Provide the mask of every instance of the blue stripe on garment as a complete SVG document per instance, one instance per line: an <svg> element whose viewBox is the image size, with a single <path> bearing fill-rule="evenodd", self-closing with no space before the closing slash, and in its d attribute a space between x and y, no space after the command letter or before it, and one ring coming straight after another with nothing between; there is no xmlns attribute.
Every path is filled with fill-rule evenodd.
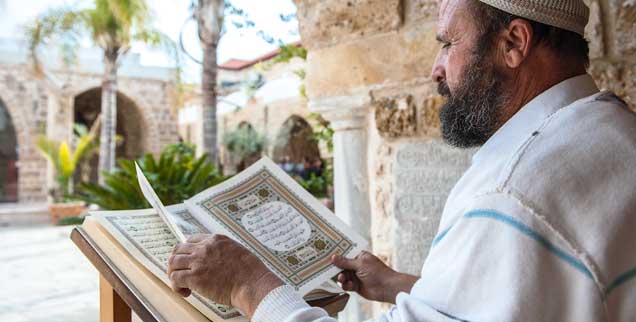
<svg viewBox="0 0 636 322"><path fill-rule="evenodd" d="M614 289L630 280L636 279L636 268L634 268L621 275L617 278L606 288L605 293L606 298Z"/></svg>
<svg viewBox="0 0 636 322"><path fill-rule="evenodd" d="M436 246L446 235L450 230L453 226L452 224L451 226L447 228L443 231L436 237L434 239L432 243L432 247Z"/></svg>
<svg viewBox="0 0 636 322"><path fill-rule="evenodd" d="M446 313L439 310L435 310L439 313L443 315L448 318L458 321L463 322L471 322L469 321L460 319L451 315Z"/></svg>
<svg viewBox="0 0 636 322"><path fill-rule="evenodd" d="M582 262L567 253L553 244L545 238L528 226L510 216L504 215L493 210L475 210L469 212L464 215L464 218L486 218L495 220L506 224L516 229L522 233L536 241L550 252L590 278L593 278L592 274ZM437 245L447 234L453 226L451 226L439 234L433 241L432 247ZM630 275L625 279L628 279L636 277L636 272L630 272L634 275ZM625 281L620 280L619 284Z"/></svg>
<svg viewBox="0 0 636 322"><path fill-rule="evenodd" d="M527 236L533 239L552 253L573 267L586 275L590 278L594 278L591 273L581 261L570 255L563 250L553 244L545 238L528 226L510 216L504 215L492 210L475 210L464 215L465 218L486 218L495 220L506 224L516 229Z"/></svg>

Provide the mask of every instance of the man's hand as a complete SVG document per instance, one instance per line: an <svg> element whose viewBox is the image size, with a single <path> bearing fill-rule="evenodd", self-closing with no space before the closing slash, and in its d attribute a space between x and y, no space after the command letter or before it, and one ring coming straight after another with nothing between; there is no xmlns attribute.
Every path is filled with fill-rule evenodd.
<svg viewBox="0 0 636 322"><path fill-rule="evenodd" d="M283 284L259 259L238 243L223 235L198 235L192 237L185 243L176 245L169 259L168 268L168 275L172 282L172 288L182 296L187 297L194 291L213 301L222 304L235 306L251 317L261 300L272 290Z"/></svg>
<svg viewBox="0 0 636 322"><path fill-rule="evenodd" d="M356 292L368 300L391 303L395 303L397 294L401 292L409 292L414 284L419 278L411 275L399 273L393 270L382 262L379 258L367 252L362 251L355 259L347 259L341 256L334 256L332 259L333 264L344 271L338 275L338 281L341 283L344 290Z"/></svg>

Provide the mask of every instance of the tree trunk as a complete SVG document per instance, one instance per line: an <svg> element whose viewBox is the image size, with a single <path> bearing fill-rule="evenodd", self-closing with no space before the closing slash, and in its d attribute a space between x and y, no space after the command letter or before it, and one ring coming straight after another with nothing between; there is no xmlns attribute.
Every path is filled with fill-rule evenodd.
<svg viewBox="0 0 636 322"><path fill-rule="evenodd" d="M104 71L102 87L101 108L101 121L99 155L99 184L104 185L104 179L103 172L111 173L115 170L117 113L117 50L105 50L104 59Z"/></svg>
<svg viewBox="0 0 636 322"><path fill-rule="evenodd" d="M202 123L203 149L204 153L207 153L210 161L218 166L218 151L217 147L218 143L217 114L217 92L216 88L217 84L217 47L221 32L223 22L224 0L199 0L198 5L195 12L195 16L197 20L199 37L202 44L203 52L202 77L201 78L203 125Z"/></svg>
<svg viewBox="0 0 636 322"><path fill-rule="evenodd" d="M216 165L218 161L218 151L217 147L218 143L217 112L217 97L216 93L217 77L217 61L216 57L217 51L217 47L203 45L204 51L201 84L202 91L203 141L203 151L208 154L209 160Z"/></svg>

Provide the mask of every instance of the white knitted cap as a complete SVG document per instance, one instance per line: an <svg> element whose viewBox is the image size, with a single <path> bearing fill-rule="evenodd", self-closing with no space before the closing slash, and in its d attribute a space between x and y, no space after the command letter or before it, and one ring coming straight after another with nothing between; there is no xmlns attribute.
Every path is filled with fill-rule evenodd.
<svg viewBox="0 0 636 322"><path fill-rule="evenodd" d="M505 12L537 22L575 32L583 36L585 27L589 18L589 9L582 0L479 0L482 2Z"/></svg>

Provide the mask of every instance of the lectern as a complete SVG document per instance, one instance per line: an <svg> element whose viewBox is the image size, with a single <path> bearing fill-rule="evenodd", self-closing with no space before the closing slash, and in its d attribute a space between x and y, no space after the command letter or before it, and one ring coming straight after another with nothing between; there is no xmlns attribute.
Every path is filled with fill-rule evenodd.
<svg viewBox="0 0 636 322"><path fill-rule="evenodd" d="M71 239L75 244L98 271L100 275L99 279L100 313L100 322L131 322L131 310L135 312L143 322L171 322L165 320L159 313L141 294L135 287L109 259L104 254L100 249L83 230L81 227L76 227L71 234ZM332 316L343 310L349 298L348 294L342 294L336 296L315 301L308 302L310 305L323 308Z"/></svg>

